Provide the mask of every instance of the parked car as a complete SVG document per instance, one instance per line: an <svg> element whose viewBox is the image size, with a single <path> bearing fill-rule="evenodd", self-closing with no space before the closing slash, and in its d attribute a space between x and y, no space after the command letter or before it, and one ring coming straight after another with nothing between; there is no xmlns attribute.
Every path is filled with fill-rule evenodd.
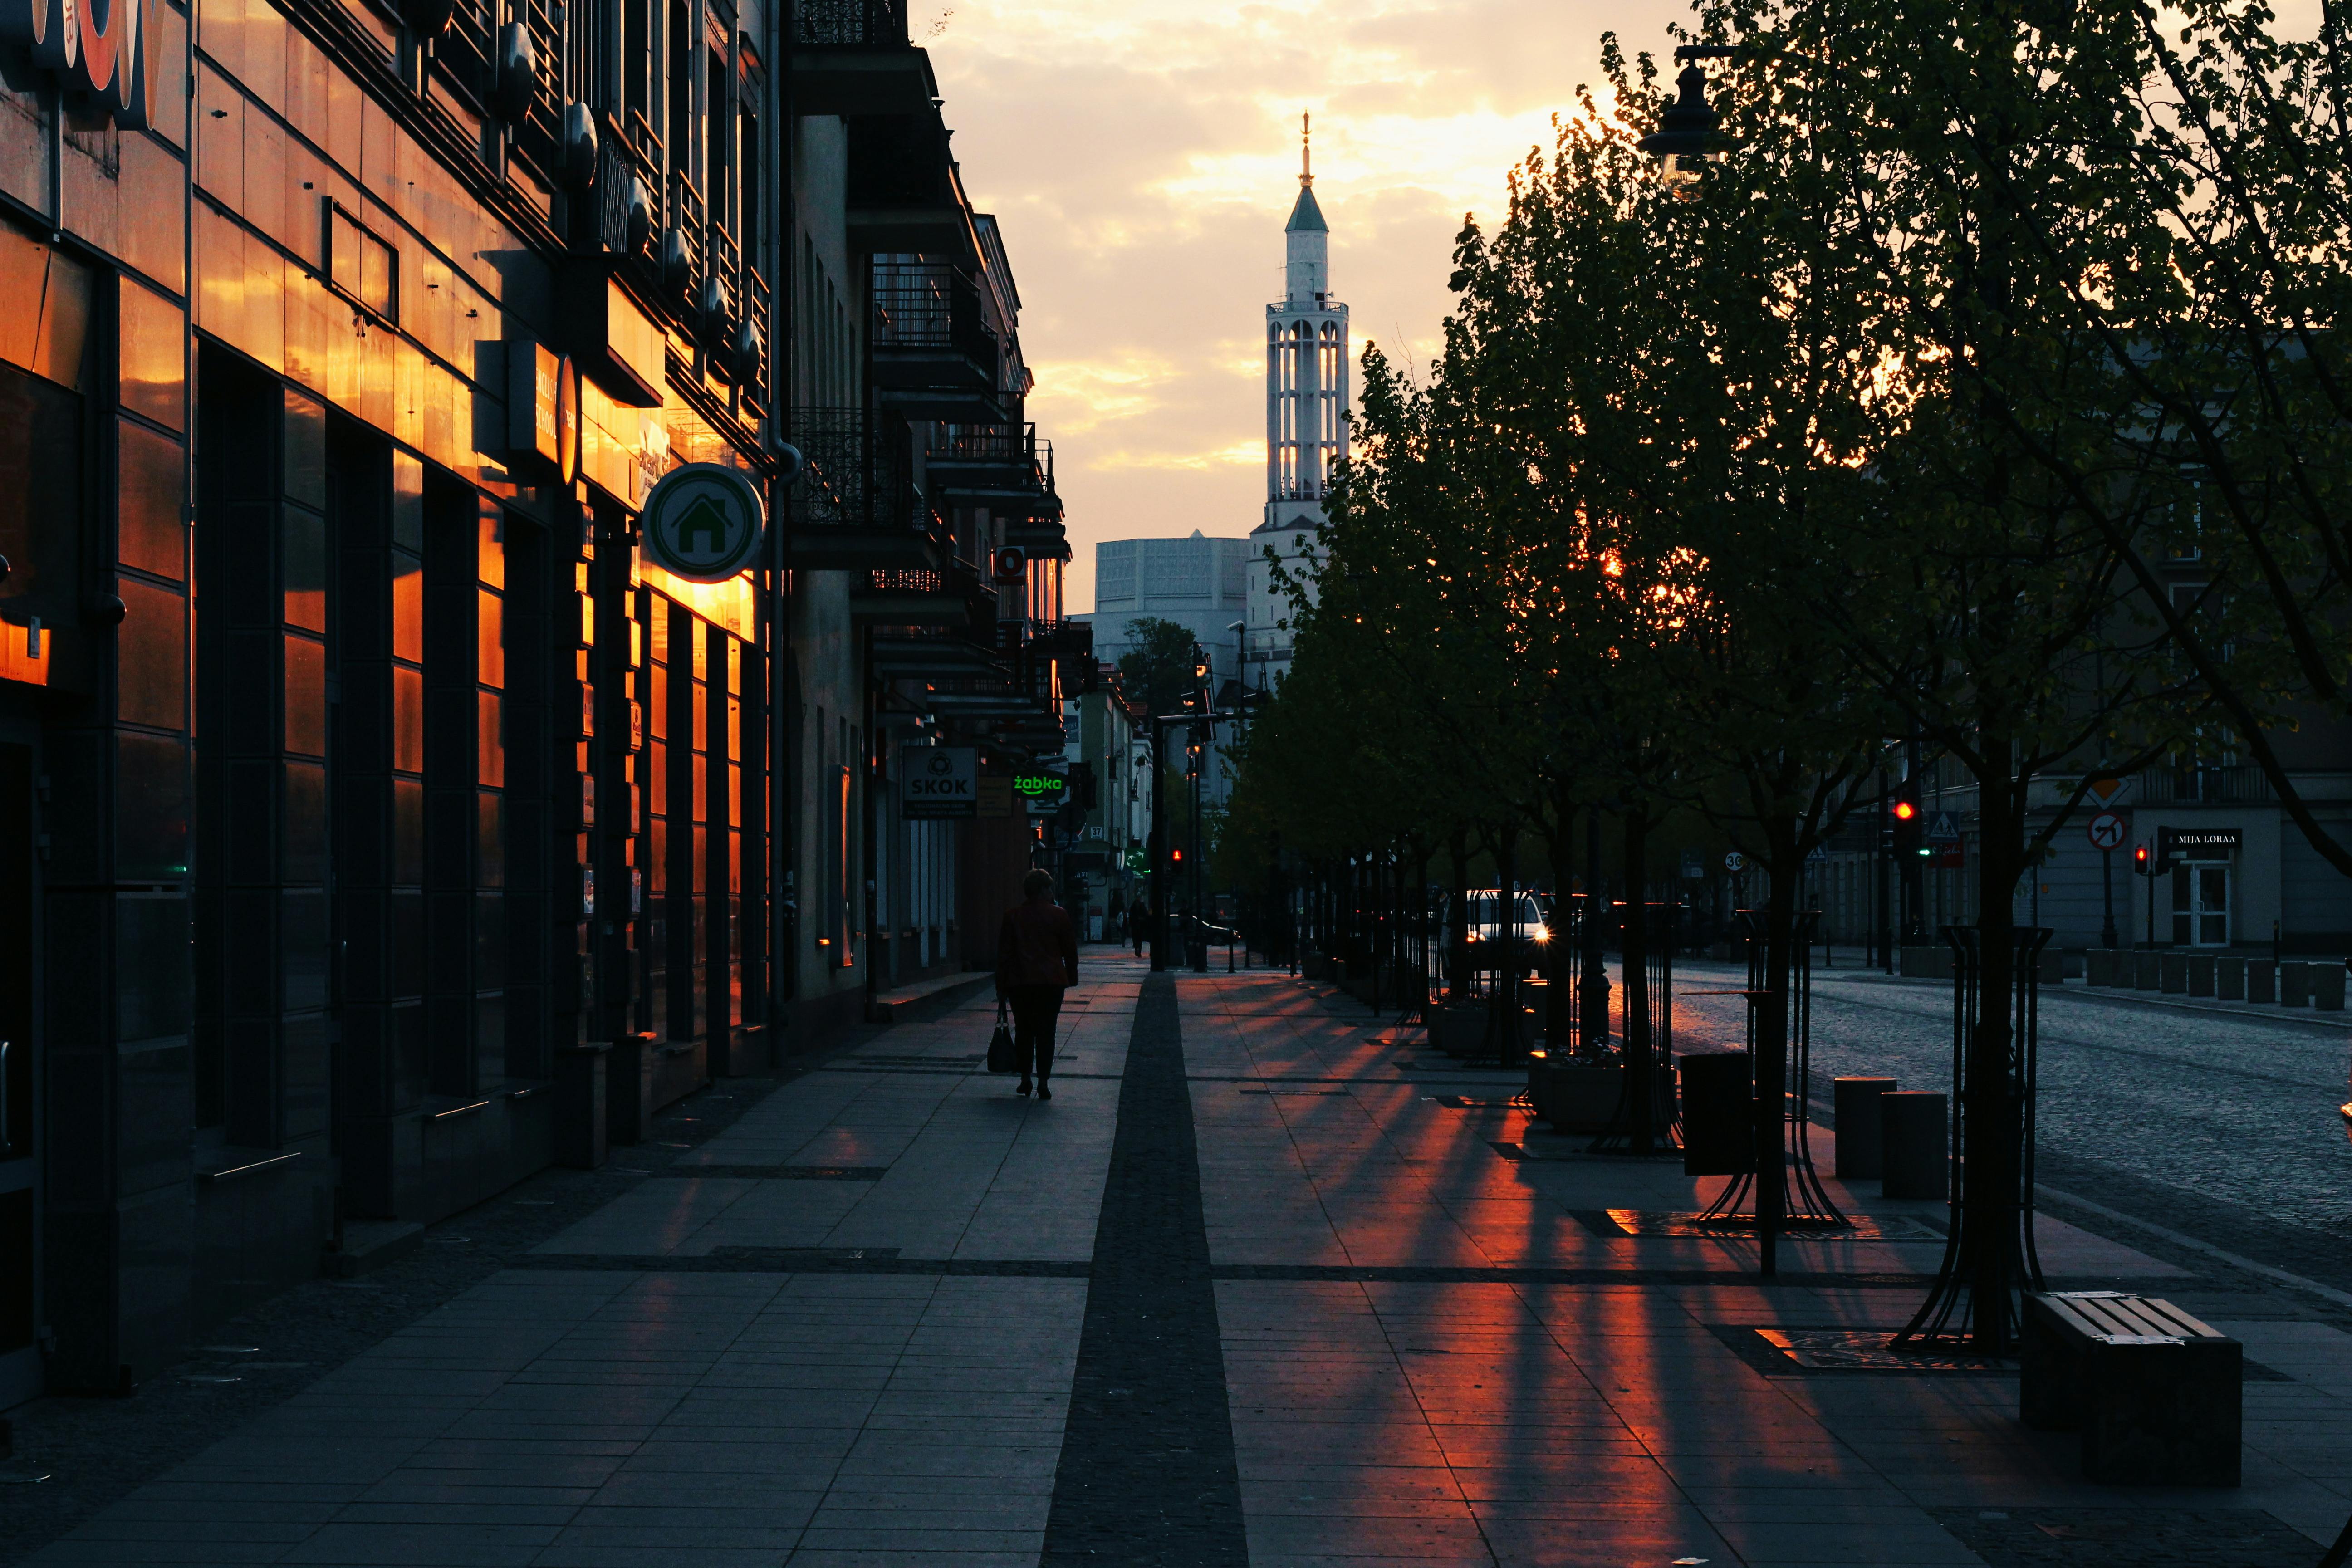
<svg viewBox="0 0 2352 1568"><path fill-rule="evenodd" d="M1466 900L1466 921L1456 912L1450 896L1444 900L1441 920L1449 949L1458 935L1467 948L1474 969L1497 967L1496 952L1508 952L1527 969L1538 964L1550 939L1548 912L1539 895L1528 889L1517 893L1515 912L1507 908L1500 889L1470 889Z"/></svg>

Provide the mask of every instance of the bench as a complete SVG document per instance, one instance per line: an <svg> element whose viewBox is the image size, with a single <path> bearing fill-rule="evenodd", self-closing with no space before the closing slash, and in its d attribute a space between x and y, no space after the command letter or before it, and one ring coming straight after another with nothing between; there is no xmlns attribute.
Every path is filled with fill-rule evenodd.
<svg viewBox="0 0 2352 1568"><path fill-rule="evenodd" d="M2100 1483L2237 1486L2241 1480L2242 1346L2168 1302L2117 1291L2074 1291L2027 1296L2021 1349L2021 1417L2030 1428L2081 1431L2082 1468L2085 1479Z"/></svg>

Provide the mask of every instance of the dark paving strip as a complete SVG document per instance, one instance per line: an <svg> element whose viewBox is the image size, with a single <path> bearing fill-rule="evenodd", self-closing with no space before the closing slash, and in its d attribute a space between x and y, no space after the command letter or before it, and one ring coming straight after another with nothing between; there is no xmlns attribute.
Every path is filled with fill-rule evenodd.
<svg viewBox="0 0 2352 1568"><path fill-rule="evenodd" d="M660 1177L869 1182L877 1182L888 1173L887 1166L835 1166L799 1164L736 1164L719 1163L699 1164L677 1163L650 1173Z"/></svg>
<svg viewBox="0 0 2352 1568"><path fill-rule="evenodd" d="M813 1070L828 1073L851 1073L874 1076L952 1076L966 1078L989 1076L982 1068L939 1068L871 1067L856 1065L838 1065ZM1056 1071L1051 1076L1055 1082L1087 1079L1118 1080L1118 1075Z"/></svg>
<svg viewBox="0 0 2352 1568"><path fill-rule="evenodd" d="M509 1262L509 1268L530 1270L697 1273L801 1273L1087 1279L1093 1267L1085 1261L1026 1259L950 1259L898 1258L895 1248L786 1248L720 1247L707 1255L577 1254L530 1254Z"/></svg>
<svg viewBox="0 0 2352 1568"><path fill-rule="evenodd" d="M1106 1187L1099 1212L1094 1267L1041 1565L1118 1563L1129 1568L1246 1568L1248 1557L1173 977L1159 973L1145 982L1135 1014Z"/></svg>

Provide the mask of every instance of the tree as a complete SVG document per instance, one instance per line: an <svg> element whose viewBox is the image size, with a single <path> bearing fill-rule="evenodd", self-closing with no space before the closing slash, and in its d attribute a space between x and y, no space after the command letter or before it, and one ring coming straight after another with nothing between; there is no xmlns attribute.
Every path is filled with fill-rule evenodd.
<svg viewBox="0 0 2352 1568"><path fill-rule="evenodd" d="M1169 714L1180 710L1188 696L1197 689L1194 657L1197 642L1193 633L1181 624L1157 617L1142 617L1128 622L1125 630L1132 646L1118 658L1117 668L1127 690L1140 700L1149 714Z"/></svg>

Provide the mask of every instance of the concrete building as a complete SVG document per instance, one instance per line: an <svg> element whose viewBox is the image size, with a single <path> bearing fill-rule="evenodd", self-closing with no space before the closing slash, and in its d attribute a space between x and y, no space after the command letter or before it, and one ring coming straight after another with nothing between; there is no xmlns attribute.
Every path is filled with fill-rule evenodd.
<svg viewBox="0 0 2352 1568"><path fill-rule="evenodd" d="M1065 855L1065 902L1080 918L1086 940L1116 940L1124 928L1120 917L1135 899L1150 832L1150 787L1149 742L1141 707L1129 698L1114 669L1105 668L1095 690L1070 700L1066 728L1069 737L1066 757L1072 775L1086 782L1070 829L1071 846Z"/></svg>
<svg viewBox="0 0 2352 1568"><path fill-rule="evenodd" d="M1312 545L1325 519L1323 504L1338 464L1347 456L1351 363L1348 309L1329 290L1327 225L1314 195L1311 159L1303 119L1300 189L1286 228L1286 298L1266 307L1266 498L1264 519L1252 534L1246 588L1244 678L1250 687L1273 687L1289 668L1294 639L1285 626L1291 602L1276 583L1276 565L1265 559L1270 549L1294 577L1310 574Z"/></svg>
<svg viewBox="0 0 2352 1568"><path fill-rule="evenodd" d="M1064 694L1092 680L1094 658L1059 607L1064 538L1049 448L1026 420L1016 291L998 226L965 197L930 66L898 5L622 0L504 10L265 0L221 10L162 0L84 15L79 52L0 40L0 1409L42 1389L120 1392L175 1363L216 1324L291 1281L352 1267L554 1161L594 1166L664 1104L718 1077L760 1073L860 1022L896 979L979 961L1039 840L991 784L1063 749ZM688 462L730 469L761 501L768 530L735 576L705 582L663 570L643 518L653 486ZM909 823L898 806L899 745L969 747L981 787L965 819Z"/></svg>

